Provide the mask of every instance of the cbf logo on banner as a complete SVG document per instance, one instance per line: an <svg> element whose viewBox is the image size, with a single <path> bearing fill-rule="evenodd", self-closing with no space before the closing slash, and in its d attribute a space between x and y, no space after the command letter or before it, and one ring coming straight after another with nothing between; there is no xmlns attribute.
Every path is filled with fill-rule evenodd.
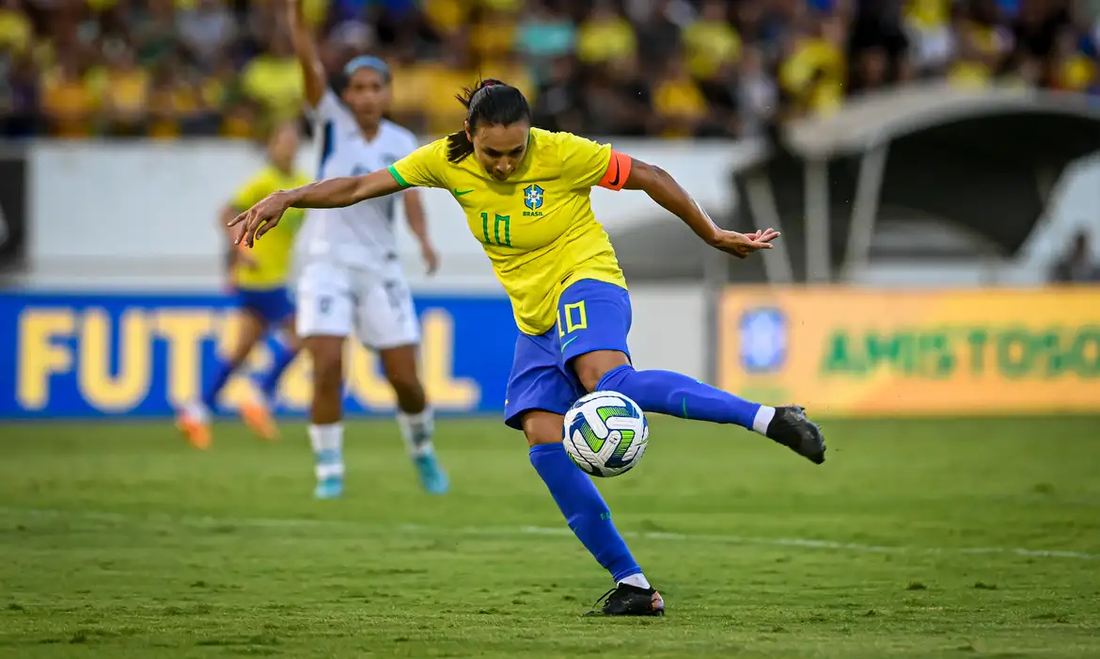
<svg viewBox="0 0 1100 659"><path fill-rule="evenodd" d="M236 332L237 317L228 300L220 296L22 295L0 295L0 403L0 418L64 418L122 416L160 417L172 414L173 407L197 397L213 369L217 355L226 353ZM416 303L422 327L421 370L429 395L438 411L458 413L502 411L516 334L510 303L503 297L418 298ZM396 400L372 352L348 341L346 410L351 414L390 413ZM282 379L278 411L297 415L308 408L311 392L308 358L302 354ZM224 411L232 411L253 392L253 375L268 364L270 355L265 347L257 350L244 372L229 384L221 401Z"/></svg>
<svg viewBox="0 0 1100 659"><path fill-rule="evenodd" d="M755 289L738 287L724 295L719 328L719 375L721 387L751 399L805 405L819 415L859 416L1087 412L1100 411L1100 287L1012 290L1000 289L941 291L877 291L828 287Z"/></svg>

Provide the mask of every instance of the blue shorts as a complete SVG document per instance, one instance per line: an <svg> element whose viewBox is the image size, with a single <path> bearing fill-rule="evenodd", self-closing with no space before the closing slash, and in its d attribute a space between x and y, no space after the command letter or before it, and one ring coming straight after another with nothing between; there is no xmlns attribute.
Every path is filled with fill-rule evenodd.
<svg viewBox="0 0 1100 659"><path fill-rule="evenodd" d="M521 429L522 416L528 411L541 410L564 415L576 400L587 393L572 368L571 360L586 353L602 350L621 351L629 357L627 337L631 325L632 313L628 292L618 285L587 279L575 282L563 291L558 302L558 325L539 337L520 333L516 343L513 364L507 387L505 406L505 422L510 428Z"/></svg>
<svg viewBox="0 0 1100 659"><path fill-rule="evenodd" d="M284 322L294 314L294 305L286 288L282 287L274 289L238 289L237 294L238 303L240 308L256 315L269 324L275 324Z"/></svg>

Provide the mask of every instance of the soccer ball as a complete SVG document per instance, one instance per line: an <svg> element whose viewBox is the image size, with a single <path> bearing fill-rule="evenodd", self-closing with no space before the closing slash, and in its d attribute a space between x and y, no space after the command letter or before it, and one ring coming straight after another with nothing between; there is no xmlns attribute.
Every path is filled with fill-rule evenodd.
<svg viewBox="0 0 1100 659"><path fill-rule="evenodd" d="M648 422L641 408L627 396L613 391L600 391L580 397L565 415L563 433L563 442L567 452L575 464L591 476L608 477L619 475L633 468L641 458L647 446L649 435Z"/></svg>

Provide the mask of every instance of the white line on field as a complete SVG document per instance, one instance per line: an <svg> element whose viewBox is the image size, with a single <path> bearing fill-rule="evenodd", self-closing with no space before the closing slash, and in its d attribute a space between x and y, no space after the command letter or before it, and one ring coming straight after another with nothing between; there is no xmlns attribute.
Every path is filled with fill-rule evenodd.
<svg viewBox="0 0 1100 659"><path fill-rule="evenodd" d="M0 506L0 515L46 518L67 518L121 524L147 523L192 526L231 526L261 528L341 528L362 532L493 537L553 536L572 537L573 533L568 528L531 526L507 527L476 526L446 527L411 524L392 526L373 525L346 520L316 520L297 518L221 518L206 516L136 515L86 510L80 511ZM672 542L704 542L722 544L854 551L864 553L969 555L976 554L1001 554L1040 558L1056 558L1086 560L1100 560L1100 554L1065 550L1041 550L1007 547L968 547L955 548L894 545L877 545L804 538L770 538L717 534L686 534L670 532L650 532L622 531L623 537Z"/></svg>

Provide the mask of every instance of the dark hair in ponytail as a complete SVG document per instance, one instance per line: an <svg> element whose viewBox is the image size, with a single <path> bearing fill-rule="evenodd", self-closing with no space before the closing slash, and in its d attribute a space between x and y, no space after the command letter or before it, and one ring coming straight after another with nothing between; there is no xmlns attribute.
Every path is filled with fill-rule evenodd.
<svg viewBox="0 0 1100 659"><path fill-rule="evenodd" d="M467 120L470 134L473 134L477 126L482 124L507 126L522 121L530 122L531 114L527 100L519 90L496 79L486 79L481 81L473 88L466 88L456 98L467 110ZM464 128L447 136L447 159L456 164L474 152L473 145Z"/></svg>

